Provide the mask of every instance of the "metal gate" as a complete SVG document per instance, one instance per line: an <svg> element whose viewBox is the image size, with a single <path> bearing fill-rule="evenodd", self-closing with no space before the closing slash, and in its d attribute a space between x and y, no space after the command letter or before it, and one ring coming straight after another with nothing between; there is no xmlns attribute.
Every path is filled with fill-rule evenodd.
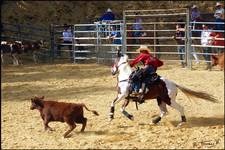
<svg viewBox="0 0 225 150"><path fill-rule="evenodd" d="M182 9L166 9L144 10L127 10L123 12L124 19L125 25L124 44L125 48L124 49L124 53L128 54L131 59L135 57L137 53L135 50L141 45L145 45L149 47L152 51L151 53L156 56L165 61L174 61L179 62L179 55L184 55L184 60L182 60L185 64L189 64L187 55L188 57L189 50L187 45L189 45L188 37L189 29L186 24L189 24L189 15L188 9L184 8ZM184 40L185 40L183 45L178 45L172 37L176 31L176 24L185 24L185 35ZM185 52L181 53L178 52L177 49L179 46L183 46L185 48ZM142 28L138 29L135 28L136 25L142 26ZM140 32L142 34L133 34ZM183 21L178 21L178 19Z"/></svg>
<svg viewBox="0 0 225 150"><path fill-rule="evenodd" d="M123 21L119 20L114 20L116 21L106 22L96 22L93 24L80 24L70 25L72 34L73 35L72 39L73 39L71 43L70 44L66 43L66 44L62 42L62 38L63 27L65 26L53 25L52 28L52 47L53 51L52 53L53 59L57 59L56 55L58 50L59 45L60 46L69 46L72 48L70 49L61 49L61 53L62 52L66 53L58 58L63 59L68 59L68 58L74 63L80 63L85 62L85 63L89 62L106 63L112 62L113 59L114 61L116 51L122 47L123 27ZM113 39L110 38L112 33L113 32L117 32L120 36ZM115 40L119 40L122 42L120 43L114 43ZM74 55L69 55L72 53Z"/></svg>

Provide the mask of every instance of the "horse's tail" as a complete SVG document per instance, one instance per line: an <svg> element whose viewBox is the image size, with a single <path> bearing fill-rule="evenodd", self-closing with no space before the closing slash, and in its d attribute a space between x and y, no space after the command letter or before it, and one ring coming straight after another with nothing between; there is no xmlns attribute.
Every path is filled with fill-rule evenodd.
<svg viewBox="0 0 225 150"><path fill-rule="evenodd" d="M181 86L176 84L177 89L178 87L189 99L189 96L192 97L200 98L214 103L218 103L218 101L214 96L204 92L198 91L194 91L185 87Z"/></svg>
<svg viewBox="0 0 225 150"><path fill-rule="evenodd" d="M99 116L98 112L97 111L88 109L85 104L82 104L83 107L88 111L90 111L97 116Z"/></svg>

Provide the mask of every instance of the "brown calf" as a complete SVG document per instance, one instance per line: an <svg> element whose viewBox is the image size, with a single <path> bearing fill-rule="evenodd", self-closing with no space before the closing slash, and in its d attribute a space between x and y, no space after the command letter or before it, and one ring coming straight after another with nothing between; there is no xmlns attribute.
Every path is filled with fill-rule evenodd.
<svg viewBox="0 0 225 150"><path fill-rule="evenodd" d="M66 122L70 127L70 129L64 133L64 137L66 138L69 133L76 127L76 123L82 124L81 132L83 132L86 126L87 120L88 119L83 116L83 106L86 110L90 111L96 115L99 115L96 111L92 110L90 110L83 104L68 103L52 101L46 101L44 100L44 96L40 97L37 97L31 98L31 106L30 108L31 110L36 109L40 111L40 114L44 122L44 126L46 131L48 129L52 131L52 128L49 127L48 124L50 121L55 121Z"/></svg>
<svg viewBox="0 0 225 150"><path fill-rule="evenodd" d="M224 53L222 53L218 55L212 55L212 66L214 66L219 65L222 70L224 70Z"/></svg>

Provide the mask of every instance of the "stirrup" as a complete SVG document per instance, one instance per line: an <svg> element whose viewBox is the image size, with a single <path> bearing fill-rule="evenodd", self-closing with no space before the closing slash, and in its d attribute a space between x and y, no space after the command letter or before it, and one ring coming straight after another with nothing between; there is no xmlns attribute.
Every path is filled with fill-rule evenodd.
<svg viewBox="0 0 225 150"><path fill-rule="evenodd" d="M141 104L145 102L146 101L143 99L138 101L140 105Z"/></svg>
<svg viewBox="0 0 225 150"><path fill-rule="evenodd" d="M139 104L141 104L145 102L144 98L144 94L142 93L143 94L139 96L138 99Z"/></svg>

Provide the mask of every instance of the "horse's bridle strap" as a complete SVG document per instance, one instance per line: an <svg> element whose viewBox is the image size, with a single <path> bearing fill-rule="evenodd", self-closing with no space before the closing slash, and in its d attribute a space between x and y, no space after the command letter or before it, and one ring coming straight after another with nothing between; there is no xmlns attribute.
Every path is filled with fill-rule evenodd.
<svg viewBox="0 0 225 150"><path fill-rule="evenodd" d="M125 80L118 81L121 82L127 82L128 80L129 79L125 79Z"/></svg>
<svg viewBox="0 0 225 150"><path fill-rule="evenodd" d="M128 62L124 62L117 66L118 69L121 65L122 65Z"/></svg>

